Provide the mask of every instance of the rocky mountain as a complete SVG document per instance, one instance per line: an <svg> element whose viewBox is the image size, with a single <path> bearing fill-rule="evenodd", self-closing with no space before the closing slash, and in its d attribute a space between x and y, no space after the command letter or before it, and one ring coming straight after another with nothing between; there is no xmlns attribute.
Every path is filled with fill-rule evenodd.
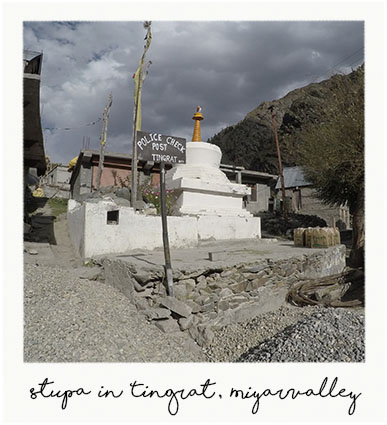
<svg viewBox="0 0 387 425"><path fill-rule="evenodd" d="M281 99L261 103L258 107L246 115L242 121L226 128L207 141L218 145L223 151L222 163L239 165L249 169L278 174L278 162L271 115L269 107L273 106L277 127L283 165L288 166L297 165L297 150L298 136L307 126L320 124L329 119L337 105L338 93L344 91L346 100L355 96L360 84L364 84L364 64L348 75L335 75L329 79L318 83L312 83L305 87L293 90Z"/></svg>

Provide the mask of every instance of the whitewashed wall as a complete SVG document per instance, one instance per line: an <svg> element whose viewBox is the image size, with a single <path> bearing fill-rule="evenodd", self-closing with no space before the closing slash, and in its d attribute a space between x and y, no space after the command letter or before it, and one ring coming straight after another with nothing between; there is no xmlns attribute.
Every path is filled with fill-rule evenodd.
<svg viewBox="0 0 387 425"><path fill-rule="evenodd" d="M138 213L129 207L118 205L112 200L105 200L97 203L91 202L79 202L69 199L68 210L68 223L71 240L75 248L83 258L87 258L98 255L113 253L121 253L136 249L145 249L150 250L162 247L162 229L160 216L150 216ZM260 238L260 218L252 218L207 216L198 217L191 216L167 216L168 225L169 241L171 248L194 247L198 245L198 241L212 238L218 240L248 238ZM118 224L107 224L107 212L119 210Z"/></svg>

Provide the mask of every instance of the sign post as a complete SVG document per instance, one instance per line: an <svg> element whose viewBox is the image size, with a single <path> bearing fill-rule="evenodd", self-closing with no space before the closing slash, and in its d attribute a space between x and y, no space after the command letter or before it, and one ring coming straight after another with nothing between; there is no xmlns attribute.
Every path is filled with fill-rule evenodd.
<svg viewBox="0 0 387 425"><path fill-rule="evenodd" d="M164 249L165 265L165 272L167 287L167 293L170 297L174 295L173 286L173 282L172 267L171 263L169 243L167 223L166 202L165 176L165 163L161 161L160 166L160 194L161 206L160 213L161 211L162 229L163 245Z"/></svg>
<svg viewBox="0 0 387 425"><path fill-rule="evenodd" d="M173 280L167 224L166 198L165 177L165 164L182 164L186 162L186 140L183 138L162 135L158 133L150 133L137 131L136 138L138 157L139 160L150 161L160 164L160 195L161 206L160 210L162 225L162 234L164 251L165 265L164 267L165 271L167 295L174 296L173 285Z"/></svg>

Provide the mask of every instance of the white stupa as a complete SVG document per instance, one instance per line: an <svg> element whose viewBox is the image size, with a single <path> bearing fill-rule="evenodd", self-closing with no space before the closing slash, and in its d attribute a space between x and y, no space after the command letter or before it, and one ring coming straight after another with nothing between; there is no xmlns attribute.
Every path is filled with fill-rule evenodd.
<svg viewBox="0 0 387 425"><path fill-rule="evenodd" d="M214 238L219 239L224 232L226 239L231 234L238 238L256 238L261 236L260 225L260 219L255 217L243 207L243 197L251 193L251 189L244 185L230 182L226 175L219 169L222 153L219 147L213 144L201 141L200 122L203 118L199 105L193 117L195 123L192 141L186 143L186 164L176 164L166 174L166 187L170 190L175 190L177 197L174 214L197 216L203 224L207 223L210 226L231 226L236 229L230 233L230 229L214 230ZM212 233L209 228L208 234Z"/></svg>

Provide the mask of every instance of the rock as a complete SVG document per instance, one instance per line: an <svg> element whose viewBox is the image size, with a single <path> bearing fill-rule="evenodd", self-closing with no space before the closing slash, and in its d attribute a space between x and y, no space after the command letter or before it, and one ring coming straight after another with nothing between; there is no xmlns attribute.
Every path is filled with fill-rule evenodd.
<svg viewBox="0 0 387 425"><path fill-rule="evenodd" d="M27 252L31 255L38 255L39 254L37 250L33 249L32 249Z"/></svg>
<svg viewBox="0 0 387 425"><path fill-rule="evenodd" d="M219 293L218 295L220 299L221 298L233 295L233 291L229 288L223 288Z"/></svg>
<svg viewBox="0 0 387 425"><path fill-rule="evenodd" d="M268 276L269 274L270 269L265 269L267 270L263 270L255 274L255 279L257 279Z"/></svg>
<svg viewBox="0 0 387 425"><path fill-rule="evenodd" d="M192 300L189 299L184 302L190 307L191 307L192 311L192 313L196 313L200 312L201 308L201 306L199 304Z"/></svg>
<svg viewBox="0 0 387 425"><path fill-rule="evenodd" d="M188 316L190 317L185 318L183 317L178 320L178 323L181 330L184 331L190 328L194 323L194 316L192 315Z"/></svg>
<svg viewBox="0 0 387 425"><path fill-rule="evenodd" d="M198 324L200 325L192 327L189 329L189 333L199 346L204 347L206 347L210 345L214 338L214 333L210 327L209 325L202 324Z"/></svg>
<svg viewBox="0 0 387 425"><path fill-rule="evenodd" d="M206 294L207 295L198 295L198 296L194 298L194 301L201 306L211 301L210 297Z"/></svg>
<svg viewBox="0 0 387 425"><path fill-rule="evenodd" d="M262 286L271 279L269 278L271 277L263 277L254 280L250 282L249 281L249 285L250 291L256 289L257 289Z"/></svg>
<svg viewBox="0 0 387 425"><path fill-rule="evenodd" d="M146 298L152 298L153 292L154 292L153 288L144 288L144 290L140 292L137 293L137 297Z"/></svg>
<svg viewBox="0 0 387 425"><path fill-rule="evenodd" d="M207 285L206 287L202 289L198 289L200 290L198 291L200 295L209 296L212 292L211 287L210 289Z"/></svg>
<svg viewBox="0 0 387 425"><path fill-rule="evenodd" d="M200 310L202 313L212 311L215 309L215 305L214 302L210 302L202 305Z"/></svg>
<svg viewBox="0 0 387 425"><path fill-rule="evenodd" d="M154 216L158 215L157 210L156 208L146 208L143 210L143 214L146 215L150 215Z"/></svg>
<svg viewBox="0 0 387 425"><path fill-rule="evenodd" d="M187 304L172 297L168 296L163 298L159 299L160 304L182 317L187 317L191 314L192 310Z"/></svg>
<svg viewBox="0 0 387 425"><path fill-rule="evenodd" d="M238 293L243 292L246 290L247 282L249 281L239 281L241 282L237 282L229 286L229 287L234 293Z"/></svg>
<svg viewBox="0 0 387 425"><path fill-rule="evenodd" d="M154 279L153 273L150 271L146 271L144 270L133 274L133 276L138 283L142 285L145 285L150 281Z"/></svg>
<svg viewBox="0 0 387 425"><path fill-rule="evenodd" d="M140 293L140 292L145 291L146 288L147 287L140 284L135 280L133 280L133 285L135 290Z"/></svg>
<svg viewBox="0 0 387 425"><path fill-rule="evenodd" d="M187 280L182 280L178 283L185 285L187 294L193 293L191 292L194 291L196 284L194 279L185 279Z"/></svg>
<svg viewBox="0 0 387 425"><path fill-rule="evenodd" d="M213 320L211 324L213 328L217 327L218 328L225 326L227 326L235 322L235 316L234 312L235 310L228 309L224 311L219 311L217 317Z"/></svg>
<svg viewBox="0 0 387 425"><path fill-rule="evenodd" d="M98 267L94 267L90 268L86 268L82 269L79 275L79 277L80 279L97 280L100 275L101 275L102 271L102 269Z"/></svg>
<svg viewBox="0 0 387 425"><path fill-rule="evenodd" d="M177 269L173 269L172 273L173 277L173 280L176 281L181 279L185 276L184 275L181 271ZM164 276L164 272L162 272L159 274L156 272L155 274L157 278L163 278Z"/></svg>
<svg viewBox="0 0 387 425"><path fill-rule="evenodd" d="M261 303L253 302L249 302L251 303L241 305L235 309L234 310L234 320L236 323L245 321L251 319L256 316L262 312L262 307Z"/></svg>
<svg viewBox="0 0 387 425"><path fill-rule="evenodd" d="M228 298L227 299L228 302L231 309L233 309L239 306L244 303L245 303L249 300L246 296L242 295L235 295Z"/></svg>
<svg viewBox="0 0 387 425"><path fill-rule="evenodd" d="M250 281L255 279L256 277L256 273L247 272L243 272L243 275L245 279L250 280Z"/></svg>
<svg viewBox="0 0 387 425"><path fill-rule="evenodd" d="M201 322L205 321L203 322L207 322L205 323L211 322L211 324L213 320L217 318L218 315L217 314L215 311L211 311L203 314L204 318L205 319Z"/></svg>
<svg viewBox="0 0 387 425"><path fill-rule="evenodd" d="M129 207L131 206L131 204L129 200L122 198L117 198L113 201L115 201L116 205L120 206L124 206Z"/></svg>
<svg viewBox="0 0 387 425"><path fill-rule="evenodd" d="M180 284L184 285L193 289L194 289L196 284L194 279L186 279L184 278L180 280L179 283Z"/></svg>
<svg viewBox="0 0 387 425"><path fill-rule="evenodd" d="M196 288L197 290L204 289L208 286L207 285L206 277L202 275L197 279L197 283Z"/></svg>
<svg viewBox="0 0 387 425"><path fill-rule="evenodd" d="M197 327L198 331L198 335L196 341L198 345L204 347L210 345L213 340L215 336L214 332L212 330L209 326L199 324Z"/></svg>
<svg viewBox="0 0 387 425"><path fill-rule="evenodd" d="M257 273L267 268L267 264L258 264L256 265L251 267L245 268L244 267L243 272L256 273Z"/></svg>
<svg viewBox="0 0 387 425"><path fill-rule="evenodd" d="M174 295L177 299L181 301L185 301L187 297L187 290L185 285L181 285L180 283L176 285L174 285Z"/></svg>
<svg viewBox="0 0 387 425"><path fill-rule="evenodd" d="M154 323L161 331L165 333L169 333L180 332L180 329L178 323L174 319L170 318L166 319L165 319L154 321Z"/></svg>
<svg viewBox="0 0 387 425"><path fill-rule="evenodd" d="M222 299L218 301L217 306L219 312L219 310L223 311L228 310L230 307L229 302L227 298L222 298Z"/></svg>
<svg viewBox="0 0 387 425"><path fill-rule="evenodd" d="M170 310L169 310L165 308L158 307L158 308L147 309L144 313L148 319L149 320L157 320L170 318L171 314Z"/></svg>
<svg viewBox="0 0 387 425"><path fill-rule="evenodd" d="M137 309L140 311L143 311L149 309L149 304L146 299L142 298L136 298L134 301Z"/></svg>
<svg viewBox="0 0 387 425"><path fill-rule="evenodd" d="M130 190L127 188L122 188L117 190L116 189L115 195L118 197L123 198L129 201L130 201L131 196L130 195Z"/></svg>
<svg viewBox="0 0 387 425"><path fill-rule="evenodd" d="M227 270L225 270L220 274L221 278L230 277L235 271L234 267L233 269Z"/></svg>

